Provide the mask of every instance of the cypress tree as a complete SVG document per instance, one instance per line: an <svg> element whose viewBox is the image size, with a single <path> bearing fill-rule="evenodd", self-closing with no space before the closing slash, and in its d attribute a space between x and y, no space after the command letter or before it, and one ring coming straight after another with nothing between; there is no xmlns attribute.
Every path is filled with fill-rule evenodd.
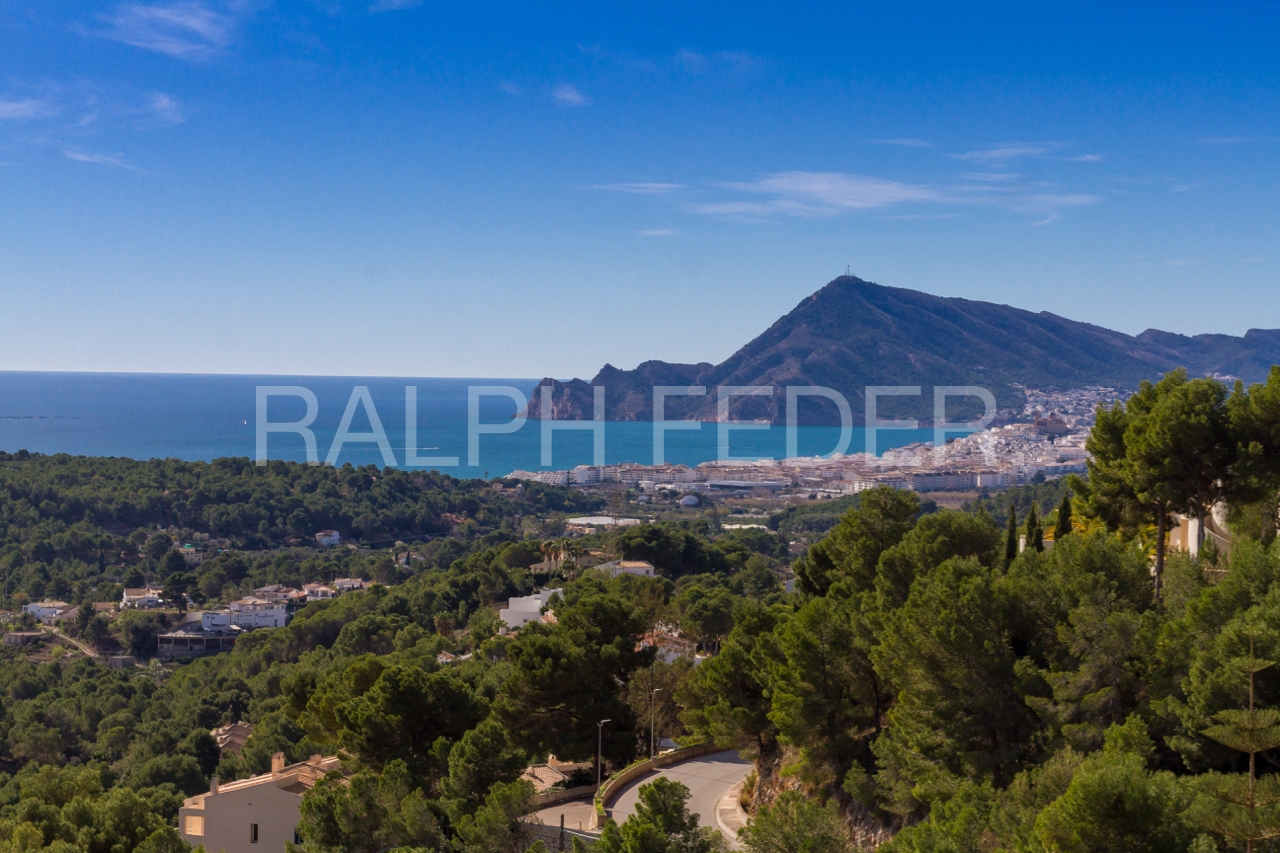
<svg viewBox="0 0 1280 853"><path fill-rule="evenodd" d="M1006 535L1005 548L1005 561L1006 565L1010 564L1017 557L1018 551L1017 515L1016 506L1011 503Z"/></svg>
<svg viewBox="0 0 1280 853"><path fill-rule="evenodd" d="M1065 493L1063 499L1058 511L1057 521L1054 538L1056 543L1072 532L1072 511L1070 495Z"/></svg>
<svg viewBox="0 0 1280 853"><path fill-rule="evenodd" d="M1043 543L1043 533L1039 519L1035 503L1033 502L1029 511L1025 527L1026 543L1026 547L1038 551L1043 552L1044 548Z"/></svg>

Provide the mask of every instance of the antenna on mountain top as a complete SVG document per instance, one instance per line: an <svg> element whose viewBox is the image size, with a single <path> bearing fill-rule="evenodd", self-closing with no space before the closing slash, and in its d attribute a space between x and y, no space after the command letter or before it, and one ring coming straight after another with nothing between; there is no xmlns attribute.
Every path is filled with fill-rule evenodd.
<svg viewBox="0 0 1280 853"><path fill-rule="evenodd" d="M851 269L850 264L846 266L845 276L850 276L851 274Z"/></svg>

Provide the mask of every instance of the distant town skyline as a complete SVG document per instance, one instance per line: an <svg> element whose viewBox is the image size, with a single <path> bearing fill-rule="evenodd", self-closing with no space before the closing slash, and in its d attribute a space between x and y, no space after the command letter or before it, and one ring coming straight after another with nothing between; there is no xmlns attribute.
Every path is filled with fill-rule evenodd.
<svg viewBox="0 0 1280 853"><path fill-rule="evenodd" d="M1280 327L1280 57L1274 49L1280 6L1262 1L1215 6L954 4L646 5L641 9L375 0L360 2L166 1L8 5L0 14L0 296L0 370L82 370L387 376L583 376L652 359L719 362L844 270L877 283L1049 312L1133 334L1151 328L1191 335Z"/></svg>

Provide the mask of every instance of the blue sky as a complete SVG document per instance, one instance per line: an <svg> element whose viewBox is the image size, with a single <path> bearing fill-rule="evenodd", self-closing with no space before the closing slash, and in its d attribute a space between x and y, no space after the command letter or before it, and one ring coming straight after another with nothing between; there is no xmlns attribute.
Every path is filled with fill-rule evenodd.
<svg viewBox="0 0 1280 853"><path fill-rule="evenodd" d="M1280 50L1280 4L894 3L866 4L508 4L397 0L359 2L3 2L0 20L0 369L168 371L445 376L590 376L605 361L625 368L649 358L720 361L842 270L885 284L1045 310L1133 333L1152 327L1190 334L1280 327Z"/></svg>

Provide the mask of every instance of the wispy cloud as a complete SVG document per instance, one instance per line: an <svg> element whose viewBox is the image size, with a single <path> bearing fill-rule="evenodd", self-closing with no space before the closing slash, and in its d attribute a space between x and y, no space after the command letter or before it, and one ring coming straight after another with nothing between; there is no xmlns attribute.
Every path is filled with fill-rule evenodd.
<svg viewBox="0 0 1280 853"><path fill-rule="evenodd" d="M690 204L688 208L690 212L704 215L734 219L747 222L763 222L774 218L778 215L802 218L815 218L832 216L840 211L828 207L818 206L790 199L779 198L761 202L733 201Z"/></svg>
<svg viewBox="0 0 1280 853"><path fill-rule="evenodd" d="M1187 192L1203 186L1203 182L1199 181L1191 182L1179 184L1172 187L1172 191L1178 193Z"/></svg>
<svg viewBox="0 0 1280 853"><path fill-rule="evenodd" d="M1095 154L1085 154L1067 158L1072 162L1099 162L1103 159L1101 155Z"/></svg>
<svg viewBox="0 0 1280 853"><path fill-rule="evenodd" d="M421 5L422 0L376 0L368 8L369 13L376 13L408 9Z"/></svg>
<svg viewBox="0 0 1280 853"><path fill-rule="evenodd" d="M563 84L554 87L551 94L553 98L557 103L568 106L584 106L591 103L591 99L581 92L576 86L568 84Z"/></svg>
<svg viewBox="0 0 1280 853"><path fill-rule="evenodd" d="M593 185L588 186L587 189L602 190L643 195L666 195L687 188L685 185L672 183L638 182L631 183L617 183Z"/></svg>
<svg viewBox="0 0 1280 853"><path fill-rule="evenodd" d="M678 235L679 231L675 229L644 229L636 232L636 236L647 237L665 237Z"/></svg>
<svg viewBox="0 0 1280 853"><path fill-rule="evenodd" d="M24 98L20 99L0 99L0 120L24 120L42 118L55 114L58 110L57 106L50 101L34 98Z"/></svg>
<svg viewBox="0 0 1280 853"><path fill-rule="evenodd" d="M166 94L157 92L150 97L149 107L154 116L165 124L179 124L186 120L177 100Z"/></svg>
<svg viewBox="0 0 1280 853"><path fill-rule="evenodd" d="M877 139L867 140L872 144L888 145L912 148L921 148L932 147L932 143L923 140L912 138L890 138L886 139Z"/></svg>
<svg viewBox="0 0 1280 853"><path fill-rule="evenodd" d="M498 84L498 88L505 93L512 96L519 96L523 95L523 90L518 86L509 82L503 81Z"/></svg>
<svg viewBox="0 0 1280 853"><path fill-rule="evenodd" d="M710 62L704 54L695 51L681 50L674 55L674 63L688 73L695 74L705 73L710 67Z"/></svg>
<svg viewBox="0 0 1280 853"><path fill-rule="evenodd" d="M1049 154L1057 147L1057 143L1028 144L1022 143L1009 143L990 148L973 150L950 155L962 161L989 163L1000 163L1019 158L1040 157Z"/></svg>
<svg viewBox="0 0 1280 853"><path fill-rule="evenodd" d="M123 169L143 174L143 170L123 162L120 155L108 155L87 153L64 148L62 152L65 157L73 161L90 164Z"/></svg>
<svg viewBox="0 0 1280 853"><path fill-rule="evenodd" d="M939 214L938 208L998 208L1035 218L1037 225L1054 221L1064 210L1098 203L1103 199L1086 193L1054 192L1052 185L1025 182L1018 175L998 173L972 173L966 176L968 183L927 184L909 183L870 176L830 172L791 171L766 175L752 181L720 184L717 188L762 197L719 199L687 203L684 208L697 214L756 222L784 217L801 218L819 218L854 212L925 206L934 208L925 215Z"/></svg>
<svg viewBox="0 0 1280 853"><path fill-rule="evenodd" d="M1036 225L1044 225L1056 220L1065 209L1095 205L1103 201L1099 196L1083 193L1056 193L1034 192L1027 193L1013 192L995 199L992 203L1014 212L1037 217Z"/></svg>
<svg viewBox="0 0 1280 853"><path fill-rule="evenodd" d="M1001 172L975 172L962 174L961 179L976 182L1010 183L1019 180L1020 176L1014 173Z"/></svg>
<svg viewBox="0 0 1280 853"><path fill-rule="evenodd" d="M198 61L206 59L229 44L236 22L234 17L214 10L199 2L180 2L164 5L125 4L99 17L106 27L94 34L144 49L187 60Z"/></svg>
<svg viewBox="0 0 1280 853"><path fill-rule="evenodd" d="M781 201L811 207L815 210L827 210L879 208L907 202L936 201L941 197L930 187L861 175L793 171L768 175L752 182L724 184L726 188L747 192L773 194Z"/></svg>
<svg viewBox="0 0 1280 853"><path fill-rule="evenodd" d="M752 71L764 63L760 57L745 51L734 51L726 50L707 53L684 49L674 55L673 60L676 66L689 74L698 75L721 71Z"/></svg>
<svg viewBox="0 0 1280 853"><path fill-rule="evenodd" d="M718 51L712 54L712 58L717 62L731 67L739 71L752 70L763 64L763 60L759 57L746 51Z"/></svg>

